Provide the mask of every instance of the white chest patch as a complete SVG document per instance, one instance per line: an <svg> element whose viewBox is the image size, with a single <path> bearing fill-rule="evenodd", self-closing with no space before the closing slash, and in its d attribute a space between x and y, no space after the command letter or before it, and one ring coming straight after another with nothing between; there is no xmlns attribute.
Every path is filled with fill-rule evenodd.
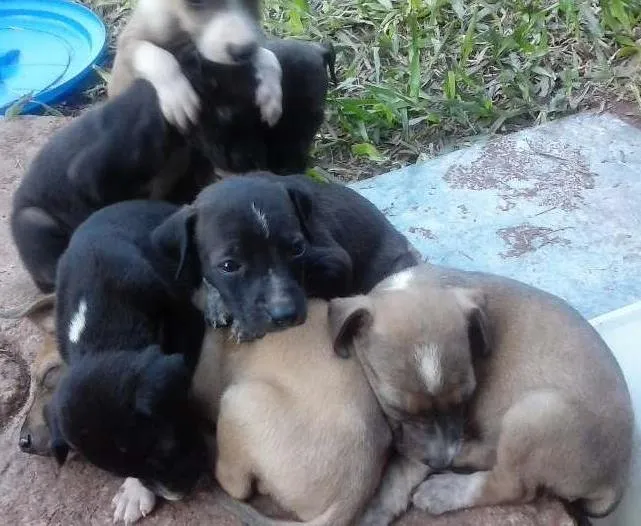
<svg viewBox="0 0 641 526"><path fill-rule="evenodd" d="M435 394L442 386L443 381L439 350L437 344L430 344L416 348L416 354L419 364L419 372L424 382L426 387L430 393Z"/></svg>
<svg viewBox="0 0 641 526"><path fill-rule="evenodd" d="M266 238L270 237L269 236L269 227L265 213L256 206L255 203L252 203L251 208L260 226L263 231Z"/></svg>
<svg viewBox="0 0 641 526"><path fill-rule="evenodd" d="M74 343L78 343L86 324L87 302L83 299L81 299L78 305L78 309L74 314L69 325L68 336L70 342Z"/></svg>
<svg viewBox="0 0 641 526"><path fill-rule="evenodd" d="M400 272L390 277L389 281L386 285L384 290L404 290L408 288L414 276L412 268Z"/></svg>

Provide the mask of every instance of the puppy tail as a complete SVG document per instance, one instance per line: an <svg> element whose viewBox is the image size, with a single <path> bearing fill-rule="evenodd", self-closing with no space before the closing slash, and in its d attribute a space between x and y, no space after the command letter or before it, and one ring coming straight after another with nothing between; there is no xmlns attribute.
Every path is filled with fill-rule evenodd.
<svg viewBox="0 0 641 526"><path fill-rule="evenodd" d="M219 505L234 515L242 522L244 526L342 526L349 523L349 518L347 521L343 520L346 517L338 517L343 514L338 505L332 506L319 516L312 520L307 522L291 521L284 521L270 518L263 515L247 503L236 500L228 494L222 488L217 487L215 491Z"/></svg>
<svg viewBox="0 0 641 526"><path fill-rule="evenodd" d="M327 67L329 71L330 77L335 87L339 83L336 75L335 66L336 58L336 54L334 46L330 43L324 43L323 46L323 58Z"/></svg>
<svg viewBox="0 0 641 526"><path fill-rule="evenodd" d="M40 297L28 304L13 308L12 309L0 310L0 319L19 319L33 314L46 308L51 307L55 304L55 293L50 293Z"/></svg>

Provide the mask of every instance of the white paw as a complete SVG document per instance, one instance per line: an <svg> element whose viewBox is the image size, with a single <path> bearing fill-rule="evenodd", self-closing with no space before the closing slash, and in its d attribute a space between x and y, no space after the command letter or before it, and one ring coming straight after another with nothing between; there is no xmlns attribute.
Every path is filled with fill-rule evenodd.
<svg viewBox="0 0 641 526"><path fill-rule="evenodd" d="M138 46L134 54L133 61L135 70L155 87L163 115L169 123L184 131L189 128L190 123L197 123L200 106L200 101L198 96L188 80L183 73L175 57L167 51L149 42L143 41Z"/></svg>
<svg viewBox="0 0 641 526"><path fill-rule="evenodd" d="M119 489L112 502L115 508L113 518L114 523L121 521L128 525L134 523L151 512L155 506L156 498L155 494L143 486L139 479L128 477L124 482Z"/></svg>
<svg viewBox="0 0 641 526"><path fill-rule="evenodd" d="M439 515L443 513L473 506L482 487L485 477L485 473L476 473L469 475L447 473L432 476L418 486L412 497L412 502L415 507L434 515Z"/></svg>
<svg viewBox="0 0 641 526"><path fill-rule="evenodd" d="M190 125L198 123L198 117L200 106L200 101L198 96L189 82L182 72L178 72L177 74L167 77L155 85L157 92L162 113L167 121L181 130L186 131Z"/></svg>
<svg viewBox="0 0 641 526"><path fill-rule="evenodd" d="M282 76L282 71L279 63L275 55L270 51L264 48L260 48L257 53L255 63L257 84L256 95L256 104L260 110L261 118L268 126L273 127L279 120L282 115L282 88L281 84Z"/></svg>

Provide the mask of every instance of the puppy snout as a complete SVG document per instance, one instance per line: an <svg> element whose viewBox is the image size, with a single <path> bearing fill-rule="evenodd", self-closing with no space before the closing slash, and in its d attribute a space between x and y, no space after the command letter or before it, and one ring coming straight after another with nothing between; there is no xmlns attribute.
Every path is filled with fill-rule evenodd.
<svg viewBox="0 0 641 526"><path fill-rule="evenodd" d="M256 52L258 48L258 43L255 41L248 41L250 42L236 43L231 43L227 44L227 52L233 61L238 63L247 62L252 59Z"/></svg>
<svg viewBox="0 0 641 526"><path fill-rule="evenodd" d="M32 451L32 440L31 435L30 433L21 434L19 438L19 447L23 452L27 452L28 453Z"/></svg>
<svg viewBox="0 0 641 526"><path fill-rule="evenodd" d="M279 327L287 327L295 324L299 318L297 309L294 301L290 299L286 299L270 304L268 308L268 312L273 324Z"/></svg>

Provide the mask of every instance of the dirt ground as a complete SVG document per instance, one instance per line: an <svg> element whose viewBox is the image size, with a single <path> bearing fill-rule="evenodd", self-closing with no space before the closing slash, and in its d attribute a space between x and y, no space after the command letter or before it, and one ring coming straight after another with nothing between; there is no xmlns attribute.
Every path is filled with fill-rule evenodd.
<svg viewBox="0 0 641 526"><path fill-rule="evenodd" d="M76 456L59 470L52 459L28 455L18 449L18 435L24 407L29 395L29 366L41 342L38 332L28 321L1 321L0 326L0 524L66 526L112 524L111 500L122 480L101 471ZM66 118L40 117L0 122L0 308L7 308L22 304L35 295L36 291L19 261L10 237L8 222L12 194L31 158L54 131L67 122ZM398 524L406 526L570 526L574 524L557 501L540 501L537 505L489 508L462 512L432 519L415 511L409 514ZM219 506L211 493L213 481L205 479L191 496L179 503L164 503L141 523L145 525L186 525L209 524L228 526L241 524Z"/></svg>

